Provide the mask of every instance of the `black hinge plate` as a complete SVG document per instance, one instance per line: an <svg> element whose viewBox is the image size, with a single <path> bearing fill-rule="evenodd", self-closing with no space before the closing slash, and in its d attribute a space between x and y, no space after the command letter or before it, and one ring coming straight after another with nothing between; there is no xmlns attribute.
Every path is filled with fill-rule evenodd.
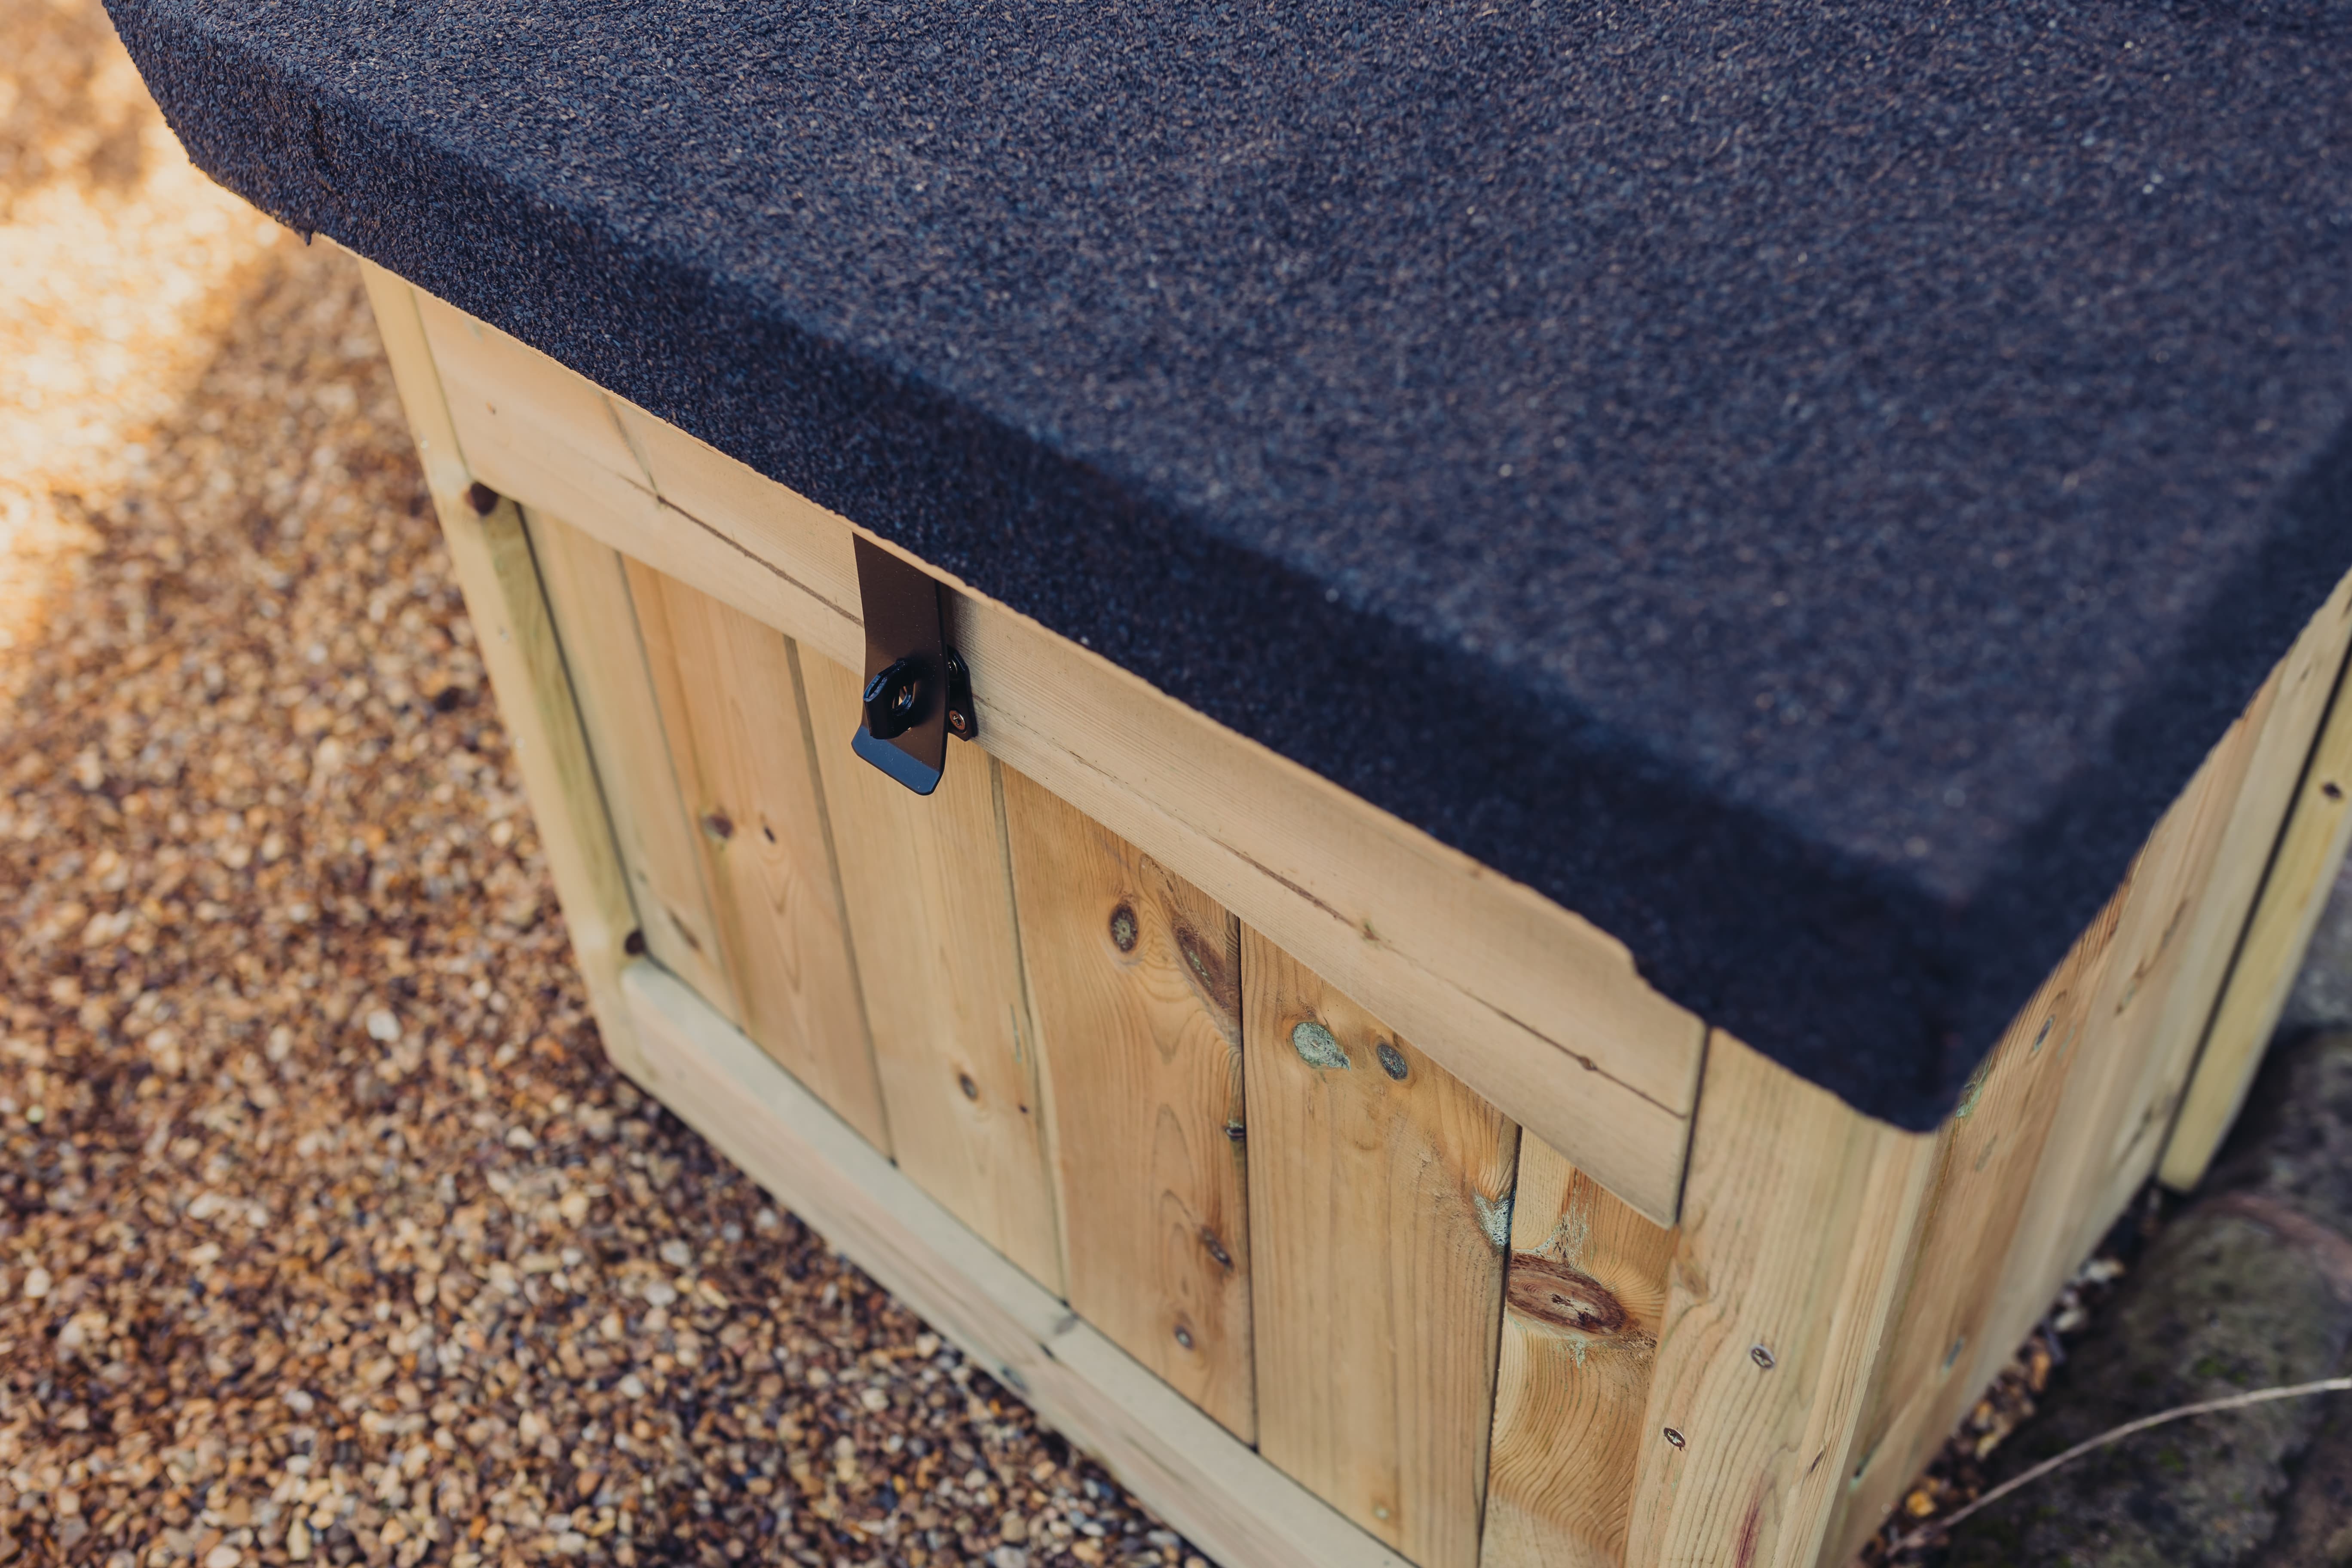
<svg viewBox="0 0 2352 1568"><path fill-rule="evenodd" d="M863 683L864 720L851 742L856 753L919 795L932 794L943 774L948 734L973 740L977 729L967 669L960 657L944 644L940 585L919 568L859 537L854 540L866 645Z"/></svg>

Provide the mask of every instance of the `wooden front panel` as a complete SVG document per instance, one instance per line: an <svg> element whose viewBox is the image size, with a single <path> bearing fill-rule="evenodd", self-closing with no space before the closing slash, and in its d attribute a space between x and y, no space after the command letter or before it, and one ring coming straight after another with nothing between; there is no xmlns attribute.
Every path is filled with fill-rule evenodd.
<svg viewBox="0 0 2352 1568"><path fill-rule="evenodd" d="M855 680L773 628L855 657L847 526L379 273L370 279L457 564L517 742L592 998L616 1063L702 1121L853 1246L909 1220L888 1279L1189 1528L1223 1533L1234 1562L1348 1562L1463 1565L1843 1562L2151 1163L2352 627L2352 586L2332 603L2152 838L2124 888L1937 1133L1904 1134L1865 1120L1723 1035L1699 1051L1698 1023L1647 992L1606 939L971 594L954 598L955 637L974 666L991 754L958 747L940 796L919 803L849 757ZM484 517L465 500L474 479L564 510L600 542L502 502ZM1333 986L1335 977L1445 1055L1451 1079ZM699 592L612 552L653 556ZM1482 1092L1552 1140L1526 1137Z"/></svg>
<svg viewBox="0 0 2352 1568"><path fill-rule="evenodd" d="M1518 1129L1490 1104L1213 900L1081 812L972 747L954 746L940 790L919 799L853 756L858 686L853 674L681 583L546 521L551 596L565 603L583 707L603 714L599 755L617 811L646 819L616 831L653 952L979 1236L1171 1388L1369 1531L1426 1568L1475 1568L1491 1438L1512 1458L1506 1514L1528 1524L1512 1539L1621 1542L1630 1461L1618 1436L1663 1287L1643 1278L1657 1229L1547 1150L1537 1167L1524 1268L1589 1268L1619 1289L1634 1316L1596 1338L1565 1389L1550 1384L1569 1344L1553 1328L1502 1321ZM1494 1381L1507 1336L1513 1405L1497 1428ZM1302 1053L1293 1036L1306 1024L1332 1041L1320 1067ZM653 938L674 907L709 929L688 942L688 920ZM1499 1548L1495 1563L1559 1561Z"/></svg>
<svg viewBox="0 0 2352 1568"><path fill-rule="evenodd" d="M1255 1434L1244 1124L1239 924L1222 908L1108 831L1007 768L1002 773L1027 977L1036 1018L1060 1200L1068 1300L1073 1309L1245 1442Z"/></svg>
<svg viewBox="0 0 2352 1568"><path fill-rule="evenodd" d="M2183 1071L2178 1016L2206 993L2180 945L2240 805L2270 702L2259 701L2158 831L2115 901L2036 999L1942 1132L1916 1137L1874 1127L1728 1039L1716 1043L1685 1224L1661 1229L1273 942L1129 842L977 748L955 746L940 792L919 800L853 757L856 679L737 610L543 518L533 541L647 949L973 1231L1175 1392L1369 1532L1424 1568L1594 1568L1677 1554L1746 1531L1790 1567L1851 1549L1956 1417L2153 1152Z"/></svg>
<svg viewBox="0 0 2352 1568"><path fill-rule="evenodd" d="M1254 931L1244 929L1243 968L1260 1452L1424 1568L1468 1568L1477 1558L1517 1127L1360 1008Z"/></svg>

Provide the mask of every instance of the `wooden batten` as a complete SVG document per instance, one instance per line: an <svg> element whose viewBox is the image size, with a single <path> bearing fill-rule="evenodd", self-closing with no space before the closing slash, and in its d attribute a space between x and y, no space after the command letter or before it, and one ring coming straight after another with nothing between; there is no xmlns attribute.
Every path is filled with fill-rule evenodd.
<svg viewBox="0 0 2352 1568"><path fill-rule="evenodd" d="M786 639L740 613L634 562L625 575L659 695L658 723L625 742L646 751L665 749L685 794L685 813L712 899L745 1032L881 1149L892 1146L822 795Z"/></svg>
<svg viewBox="0 0 2352 1568"><path fill-rule="evenodd" d="M2342 677L2330 683L2323 674L2342 665L2342 645L2352 640L2352 588L2341 589L2321 616L2335 636L2304 640L2321 646L2296 661L2305 701L2315 707L2324 695L2331 701L2321 736L2296 784L2285 828L2265 865L2252 916L2231 954L2228 977L2212 1016L2195 1078L2170 1131L2159 1173L2168 1186L2186 1192L2200 1182L2242 1104L2287 999L2297 969L2352 838L2352 706ZM2252 866L2262 859L2251 852L2236 864L2251 884Z"/></svg>
<svg viewBox="0 0 2352 1568"><path fill-rule="evenodd" d="M694 844L695 830L667 747L647 742L663 734L661 694L639 630L622 558L607 547L543 513L528 520L532 547L610 815L610 820L648 952L736 1022L741 1016L735 978L720 943L720 928Z"/></svg>
<svg viewBox="0 0 2352 1568"><path fill-rule="evenodd" d="M1756 1568L1807 1568L1822 1559L1831 1512L1849 1477L1858 1433L1883 1354L1935 1166L1937 1135L1908 1133L1864 1118L1728 1035L1710 1042L1705 1092L1633 1487L1627 1561L1648 1565L1743 1562Z"/></svg>
<svg viewBox="0 0 2352 1568"><path fill-rule="evenodd" d="M415 291L392 274L363 265L370 299L487 671L499 700L585 987L604 1032L604 1047L623 1070L635 1071L642 1060L616 986L636 917L578 705L520 510L510 500L478 496L423 330Z"/></svg>

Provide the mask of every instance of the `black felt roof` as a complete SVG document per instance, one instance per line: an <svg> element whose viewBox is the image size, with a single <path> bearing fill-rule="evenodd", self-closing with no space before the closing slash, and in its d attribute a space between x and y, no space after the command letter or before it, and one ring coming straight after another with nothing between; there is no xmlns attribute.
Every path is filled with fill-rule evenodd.
<svg viewBox="0 0 2352 1568"><path fill-rule="evenodd" d="M2352 557L2352 0L2031 3L1993 0L1470 0L1470 4L701 0L109 0L125 39L199 164L289 224L330 235L1606 927L1664 991L1874 1114L1926 1126L2123 875L2132 853Z"/></svg>

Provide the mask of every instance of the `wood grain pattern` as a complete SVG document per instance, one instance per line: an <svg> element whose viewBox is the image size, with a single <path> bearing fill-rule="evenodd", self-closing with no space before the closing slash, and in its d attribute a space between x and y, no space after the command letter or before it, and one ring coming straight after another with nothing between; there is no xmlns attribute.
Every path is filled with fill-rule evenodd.
<svg viewBox="0 0 2352 1568"><path fill-rule="evenodd" d="M881 1149L891 1149L890 1129L876 1072L799 691L785 639L745 616L634 561L627 575L667 722L663 731L693 820L747 1034Z"/></svg>
<svg viewBox="0 0 2352 1568"><path fill-rule="evenodd" d="M1012 887L992 760L958 742L935 795L919 798L852 753L849 742L862 714L857 676L826 659L801 660L814 745L841 868L843 891L862 975L877 1062L899 1164L916 1182L1042 1284L1060 1294L1065 1282L1037 1054L1022 982Z"/></svg>
<svg viewBox="0 0 2352 1568"><path fill-rule="evenodd" d="M2294 795L2291 813L2261 882L2260 890L2215 1009L2196 1072L2170 1134L2159 1173L2168 1186L2185 1191L2197 1186L2239 1111L2281 1015L2352 833L2352 697L2340 675L2323 730ZM2352 629L2352 600L2348 600L2336 623Z"/></svg>
<svg viewBox="0 0 2352 1568"><path fill-rule="evenodd" d="M1711 1039L1689 1180L1635 1477L1627 1561L1634 1564L1809 1568L1823 1556L1832 1510L1848 1478L1858 1429L1940 1149L1937 1135L1906 1133L1870 1120L1720 1031Z"/></svg>
<svg viewBox="0 0 2352 1568"><path fill-rule="evenodd" d="M623 564L618 552L543 512L529 518L532 545L609 809L613 828L649 954L692 985L733 1022L742 1017L734 978L729 973L692 821L674 768Z"/></svg>
<svg viewBox="0 0 2352 1568"><path fill-rule="evenodd" d="M532 808L533 823L565 916L567 930L606 1052L622 1070L636 1077L643 1068L631 1015L620 996L618 975L636 919L587 741L520 510L503 499L484 515L467 499L476 477L464 454L423 326L419 294L396 276L362 260L360 267L477 639Z"/></svg>
<svg viewBox="0 0 2352 1568"><path fill-rule="evenodd" d="M1518 1148L1481 1563L1483 1568L1615 1568L1622 1563L1633 1483L1675 1237L1629 1208L1543 1142L1522 1132Z"/></svg>
<svg viewBox="0 0 2352 1568"><path fill-rule="evenodd" d="M1863 1426L1849 1487L1829 1539L1850 1556L1880 1524L2031 1326L2012 1320L2020 1306L2037 1316L2058 1288L2055 1281L2013 1279L2011 1262L2031 1220L2029 1196L2060 1121L2067 1076L2081 1058L2103 992L2126 894L2118 894L2036 996L1969 1086L1960 1110L1942 1132L1926 1214L1894 1324L1885 1366Z"/></svg>
<svg viewBox="0 0 2352 1568"><path fill-rule="evenodd" d="M1567 910L1171 699L1128 672L982 595L961 588L950 609L951 637L971 667L983 743L991 752L1143 850L1402 1029L1478 1093L1502 1105L1643 1213L1670 1224L1680 1185L1703 1037L1699 1020L1645 984L1623 945ZM863 663L850 522L601 390L544 355L436 300L426 300L425 328L448 377L467 390L452 405L488 481L545 506L623 552L649 561L845 666Z"/></svg>
<svg viewBox="0 0 2352 1568"><path fill-rule="evenodd" d="M1059 1198L1071 1307L1245 1442L1255 1436L1245 1168L1238 922L1204 895L1011 769L1001 770L1024 965L1036 1025Z"/></svg>
<svg viewBox="0 0 2352 1568"><path fill-rule="evenodd" d="M1500 1112L1259 933L1244 926L1242 940L1249 1178L1260 1452L1323 1499L1423 1568L1466 1568L1477 1560L1517 1128Z"/></svg>

